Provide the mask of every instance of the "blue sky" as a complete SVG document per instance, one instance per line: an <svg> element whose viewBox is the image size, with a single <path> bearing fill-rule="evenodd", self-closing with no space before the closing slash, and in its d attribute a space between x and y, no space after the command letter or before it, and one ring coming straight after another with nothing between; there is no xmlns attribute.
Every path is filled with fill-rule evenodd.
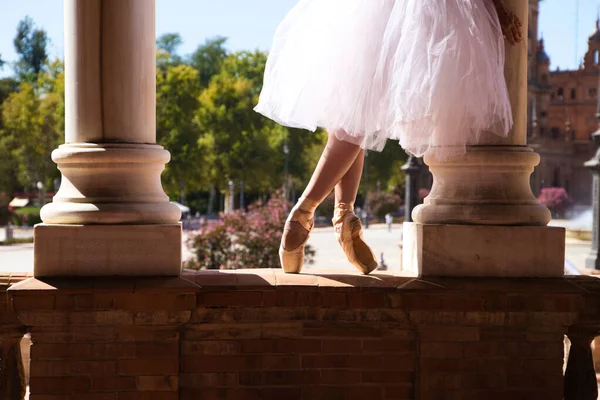
<svg viewBox="0 0 600 400"><path fill-rule="evenodd" d="M182 54L190 53L207 38L219 35L229 37L229 46L231 50L254 49L269 50L272 35L278 23L297 0L157 0L157 33L178 32L182 35L184 43L181 49ZM543 0L541 7L540 35L544 35L547 52L551 56L553 69L558 66L562 69L575 68L583 56L587 47L587 37L594 31L600 0ZM62 0L0 0L0 53L5 60L13 61L16 57L12 43L18 22L27 15L31 16L39 27L43 27L48 33L51 39L50 55L63 57L63 11ZM0 72L0 76L11 75L11 68L6 66ZM577 2L580 10L577 14Z"/></svg>

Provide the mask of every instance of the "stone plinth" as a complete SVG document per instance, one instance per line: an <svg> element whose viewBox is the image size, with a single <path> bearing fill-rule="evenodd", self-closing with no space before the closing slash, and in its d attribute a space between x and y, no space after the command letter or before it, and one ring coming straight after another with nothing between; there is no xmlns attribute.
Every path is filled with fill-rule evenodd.
<svg viewBox="0 0 600 400"><path fill-rule="evenodd" d="M429 225L414 223L404 223L402 273L412 276L430 277L434 276L511 277L562 277L564 274L565 228L536 226L445 225Z"/></svg>
<svg viewBox="0 0 600 400"><path fill-rule="evenodd" d="M182 237L180 224L158 225L53 225L39 224L34 229L34 273L35 277L56 276L136 276L147 275L176 276L180 275L182 266L181 243Z"/></svg>

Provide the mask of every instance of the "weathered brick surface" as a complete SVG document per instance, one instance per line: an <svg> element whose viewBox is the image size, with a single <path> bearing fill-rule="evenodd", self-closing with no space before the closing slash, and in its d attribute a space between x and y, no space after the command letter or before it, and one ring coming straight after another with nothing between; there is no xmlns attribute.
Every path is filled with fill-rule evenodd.
<svg viewBox="0 0 600 400"><path fill-rule="evenodd" d="M600 327L600 285L594 278L553 280L434 279L428 282L399 277L325 276L290 276L270 271L254 271L190 273L179 279L155 280L151 279L89 280L47 282L27 281L10 290L0 308L13 311L0 314L0 327L25 325L32 336L31 400L91 400L332 399L557 399L562 398L563 336L571 327L584 324Z"/></svg>

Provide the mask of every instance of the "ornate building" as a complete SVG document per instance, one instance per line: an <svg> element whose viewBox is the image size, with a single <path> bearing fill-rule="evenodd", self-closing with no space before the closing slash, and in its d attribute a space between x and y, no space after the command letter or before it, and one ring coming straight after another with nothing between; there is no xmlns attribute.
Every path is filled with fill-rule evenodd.
<svg viewBox="0 0 600 400"><path fill-rule="evenodd" d="M543 38L538 41L539 0L529 0L529 49L528 94L529 112L528 133L530 146L541 155L541 161L531 178L532 188L537 195L542 187L564 187L578 206L591 205L592 174L582 165L594 155L594 147L589 136L599 128L596 113L598 100L600 35L599 23L597 20L595 32L589 37L588 46L582 65L576 70L550 70L550 58L545 51Z"/></svg>

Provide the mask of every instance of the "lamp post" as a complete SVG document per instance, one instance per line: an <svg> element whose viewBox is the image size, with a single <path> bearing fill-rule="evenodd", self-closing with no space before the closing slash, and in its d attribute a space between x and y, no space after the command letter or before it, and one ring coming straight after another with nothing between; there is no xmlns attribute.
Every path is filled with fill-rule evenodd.
<svg viewBox="0 0 600 400"><path fill-rule="evenodd" d="M285 141L283 149L284 155L284 196L286 200L289 200L289 150L287 134L285 140Z"/></svg>
<svg viewBox="0 0 600 400"><path fill-rule="evenodd" d="M421 172L421 164L417 158L411 155L406 162L400 169L405 172L406 176L405 185L405 222L413 222L412 216L412 212L419 202L419 176Z"/></svg>
<svg viewBox="0 0 600 400"><path fill-rule="evenodd" d="M234 210L234 206L235 200L234 195L235 197L235 185L233 181L234 180L230 180L228 184L229 190L229 201L228 212L233 212Z"/></svg>
<svg viewBox="0 0 600 400"><path fill-rule="evenodd" d="M40 207L43 207L45 203L45 197L44 188L44 184L40 181L38 181L36 185L38 191Z"/></svg>
<svg viewBox="0 0 600 400"><path fill-rule="evenodd" d="M244 182L245 181L240 181L240 193L239 206L242 211L245 207L245 194L244 189L245 191Z"/></svg>

